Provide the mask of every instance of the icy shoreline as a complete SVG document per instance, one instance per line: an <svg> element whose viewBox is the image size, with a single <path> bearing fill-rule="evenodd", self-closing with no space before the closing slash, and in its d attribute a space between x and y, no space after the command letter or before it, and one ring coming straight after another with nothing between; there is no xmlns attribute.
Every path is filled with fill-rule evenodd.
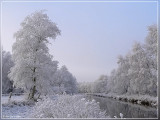
<svg viewBox="0 0 160 120"><path fill-rule="evenodd" d="M22 100L23 96L22 96L21 101L18 95L16 100L16 98L15 98L12 100L8 101L7 98L3 99L2 110L2 117L5 118L110 118L110 116L106 115L105 111L101 111L101 110L98 103L94 100L90 101L85 99L82 95L60 95L56 96L49 96L45 97L41 100L40 100L36 103L35 103L32 101L30 101Z"/></svg>
<svg viewBox="0 0 160 120"><path fill-rule="evenodd" d="M128 102L135 104L143 105L145 106L156 107L156 109L158 105L157 100L158 102L158 97L154 97L147 95L140 95L142 96L134 95L125 95L127 94L123 95L110 94L100 93L89 93L86 95L91 95L101 97L106 97L114 99L121 101Z"/></svg>

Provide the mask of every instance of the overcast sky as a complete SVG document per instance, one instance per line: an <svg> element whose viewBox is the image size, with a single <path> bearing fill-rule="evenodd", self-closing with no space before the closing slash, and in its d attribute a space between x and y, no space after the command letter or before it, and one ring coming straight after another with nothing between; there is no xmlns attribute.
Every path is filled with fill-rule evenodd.
<svg viewBox="0 0 160 120"><path fill-rule="evenodd" d="M73 2L38 2L34 3L26 2L3 2L2 7L2 41L3 49L7 51L12 51L12 46L15 41L13 34L20 28L20 24L24 19L28 15L37 10L45 9L50 19L55 22L61 31L61 36L58 36L55 41L51 41L52 45L49 44L50 52L54 57L54 59L59 61L59 67L66 65L71 73L76 77L78 82L85 81L93 81L97 79L101 74L109 74L117 65L117 55L125 55L131 48L134 42L137 41L144 42L145 37L147 34L147 26L157 23L157 2L86 2L88 3L82 2L77 3Z"/></svg>

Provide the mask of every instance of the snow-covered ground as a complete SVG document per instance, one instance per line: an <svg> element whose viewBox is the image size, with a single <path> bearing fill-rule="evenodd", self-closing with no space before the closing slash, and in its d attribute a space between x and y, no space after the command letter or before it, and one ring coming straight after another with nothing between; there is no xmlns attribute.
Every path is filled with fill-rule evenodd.
<svg viewBox="0 0 160 120"><path fill-rule="evenodd" d="M10 100L9 99L8 100L9 96L2 96L1 100L2 108L2 118L23 118L27 117L29 113L30 113L33 106L34 105L26 101L25 100L25 95L15 96L17 95L13 96L12 96Z"/></svg>
<svg viewBox="0 0 160 120"><path fill-rule="evenodd" d="M2 104L2 118L27 118L29 114L30 114L32 110L32 106L20 104L18 105L11 104L13 105L9 105L3 106Z"/></svg>
<svg viewBox="0 0 160 120"><path fill-rule="evenodd" d="M25 97L25 95L21 95L17 96L15 95L11 97L11 100L14 101L23 101ZM2 95L1 102L2 104L7 103L9 98L9 96L7 95L3 96Z"/></svg>
<svg viewBox="0 0 160 120"><path fill-rule="evenodd" d="M101 110L98 103L94 100L90 101L86 100L82 95L72 95L74 96L66 95L56 95L58 96L53 96L45 97L44 96L42 100L40 100L35 104L32 102L26 101L24 98L24 96L12 96L12 98L9 102L8 100L8 96L2 96L2 118L106 118L110 117L106 115L104 111L101 111Z"/></svg>
<svg viewBox="0 0 160 120"><path fill-rule="evenodd" d="M106 118L110 117L106 115L104 111L101 111L99 104L94 100L88 101L90 100L85 99L83 96L79 95L61 95L57 97L58 98L54 100L49 97L47 97L37 103L33 109L33 113L31 116L31 117L36 118Z"/></svg>

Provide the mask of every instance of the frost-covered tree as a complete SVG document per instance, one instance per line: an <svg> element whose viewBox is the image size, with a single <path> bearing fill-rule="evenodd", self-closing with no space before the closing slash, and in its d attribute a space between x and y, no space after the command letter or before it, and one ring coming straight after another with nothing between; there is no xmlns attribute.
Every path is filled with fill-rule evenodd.
<svg viewBox="0 0 160 120"><path fill-rule="evenodd" d="M118 60L117 64L118 62L118 67L116 71L116 75L114 77L114 82L115 82L113 87L113 91L119 94L127 93L129 85L129 81L128 70L130 66L129 63L128 55L124 57L120 55L119 57L118 55Z"/></svg>
<svg viewBox="0 0 160 120"><path fill-rule="evenodd" d="M94 82L79 82L78 85L78 89L79 93L90 93L94 92Z"/></svg>
<svg viewBox="0 0 160 120"><path fill-rule="evenodd" d="M8 93L12 91L13 89L13 84L11 80L10 82L10 79L8 77L9 71L10 73L10 68L14 65L12 59L11 61L11 56L10 52L7 52L3 50L2 53L2 93Z"/></svg>
<svg viewBox="0 0 160 120"><path fill-rule="evenodd" d="M146 95L157 96L157 29L156 25L152 25L148 27L148 34L146 38L144 43L135 42L133 46L132 47L131 51L128 52L127 55L118 57L118 66L116 70L113 70L108 78L106 86L105 87L105 82L100 82L99 80L95 81L94 86L93 84L94 92L104 92L104 88L106 93L112 92L118 94L131 94Z"/></svg>
<svg viewBox="0 0 160 120"><path fill-rule="evenodd" d="M149 31L144 44L142 45L139 43L134 44L132 51L132 53L130 59L131 68L130 69L130 74L131 78L130 83L130 91L131 93L144 94L148 94L154 96L158 95L157 94L157 29L156 25L152 25L148 27L148 31Z"/></svg>
<svg viewBox="0 0 160 120"><path fill-rule="evenodd" d="M147 59L145 53L145 52L142 45L140 43L136 42L133 46L131 55L130 56L130 71L129 75L131 76L130 85L130 89L131 91L129 92L136 94L143 94L147 91L147 87L149 83L149 78L147 78L148 74L149 68L147 68Z"/></svg>
<svg viewBox="0 0 160 120"><path fill-rule="evenodd" d="M152 25L148 27L148 34L145 41L144 47L146 54L146 55L148 59L148 66L150 69L150 83L151 81L149 88L149 94L152 95L157 96L157 87L158 83L157 78L157 70L158 72L157 63L157 55L158 51L157 48L158 50L157 46L158 48L157 35L157 27L156 25Z"/></svg>
<svg viewBox="0 0 160 120"><path fill-rule="evenodd" d="M77 83L76 78L70 73L69 72L69 77L68 81L64 84L64 86L66 90L65 92L69 94L73 94L78 92Z"/></svg>
<svg viewBox="0 0 160 120"><path fill-rule="evenodd" d="M101 75L94 83L94 87L93 91L97 93L104 93L106 90L106 88L108 80L108 76L106 75Z"/></svg>
<svg viewBox="0 0 160 120"><path fill-rule="evenodd" d="M62 66L59 70L57 70L53 77L52 85L54 86L54 89L57 88L55 91L59 92L57 93L61 93L65 92L70 94L77 93L77 83L76 79L68 70L66 66Z"/></svg>
<svg viewBox="0 0 160 120"><path fill-rule="evenodd" d="M88 88L86 82L79 82L78 85L78 89L79 93L87 93L88 92L87 89Z"/></svg>
<svg viewBox="0 0 160 120"><path fill-rule="evenodd" d="M22 23L21 22L21 26L20 30L15 33L14 37L16 38L16 42L13 44L12 48L13 56L13 60L15 64L11 69L11 73L9 75L10 79L13 80L15 86L19 88L23 88L25 91L29 92L29 94L28 98L31 99L35 99L34 96L36 92L45 93L45 94L49 92L51 90L49 86L50 86L50 82L51 80L50 76L56 72L57 68L57 62L53 62L52 59L52 55L49 54L49 50L47 46L47 45L51 39L55 39L60 33L60 31L55 23L53 23L43 11L38 11L26 17Z"/></svg>
<svg viewBox="0 0 160 120"><path fill-rule="evenodd" d="M106 87L108 83L108 76L106 75L101 75L99 79L101 85L99 86L101 86L100 91L101 93L105 92Z"/></svg>

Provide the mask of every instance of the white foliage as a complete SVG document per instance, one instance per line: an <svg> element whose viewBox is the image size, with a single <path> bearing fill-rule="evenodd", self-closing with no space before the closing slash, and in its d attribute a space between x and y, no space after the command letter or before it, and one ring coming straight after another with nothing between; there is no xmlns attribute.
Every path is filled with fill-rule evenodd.
<svg viewBox="0 0 160 120"><path fill-rule="evenodd" d="M59 92L57 93L61 93L65 92L70 94L77 93L77 83L76 79L68 70L66 66L62 66L61 69L57 70L53 77L52 84L53 87L54 85L53 89L57 89L55 91Z"/></svg>
<svg viewBox="0 0 160 120"><path fill-rule="evenodd" d="M2 51L2 93L5 94L3 93L8 93L12 91L13 89L13 84L8 77L8 75L10 72L10 68L14 65L11 59L11 55L10 52Z"/></svg>
<svg viewBox="0 0 160 120"><path fill-rule="evenodd" d="M108 82L108 76L104 75L102 75L98 78L100 79L98 79L94 82L92 91L94 92L103 93L105 92L105 89L103 89L107 86Z"/></svg>
<svg viewBox="0 0 160 120"><path fill-rule="evenodd" d="M52 89L49 89L51 79L50 76L55 73L55 72L57 68L57 61L52 61L52 57L49 53L49 51L47 45L49 42L48 38L55 39L58 34L60 34L60 32L58 28L55 23L54 23L48 18L47 14L43 13L43 11L39 11L41 12L36 12L26 17L24 21L21 24L21 29L15 33L16 42L14 43L12 48L13 54L13 60L15 64L11 69L11 74L10 72L9 77L14 81L14 85L17 87L22 88L27 91L29 91L34 85L36 86L36 90L41 93L42 92L47 93Z"/></svg>
<svg viewBox="0 0 160 120"><path fill-rule="evenodd" d="M76 95L72 96L68 95L63 95L54 100L48 97L49 98L45 98L37 103L36 102L36 106L33 109L33 113L31 116L31 117L36 118L104 118L108 116L105 116L105 112L102 112L99 107L99 104L94 101L88 101L80 96Z"/></svg>
<svg viewBox="0 0 160 120"><path fill-rule="evenodd" d="M121 113L120 112L120 117L123 118L123 114Z"/></svg>
<svg viewBox="0 0 160 120"><path fill-rule="evenodd" d="M94 86L92 85L95 85L91 82L80 82L79 81L78 86L79 93L90 93L94 92Z"/></svg>
<svg viewBox="0 0 160 120"><path fill-rule="evenodd" d="M119 94L137 94L144 95L157 96L157 27L156 25L152 25L148 27L148 34L146 38L145 43L142 44L138 42L135 42L131 50L124 56L119 56L118 59L118 65L117 69L113 70L110 75L106 80L96 80L94 84L92 85L94 90L93 91L93 92L100 93L110 93L108 92Z"/></svg>

